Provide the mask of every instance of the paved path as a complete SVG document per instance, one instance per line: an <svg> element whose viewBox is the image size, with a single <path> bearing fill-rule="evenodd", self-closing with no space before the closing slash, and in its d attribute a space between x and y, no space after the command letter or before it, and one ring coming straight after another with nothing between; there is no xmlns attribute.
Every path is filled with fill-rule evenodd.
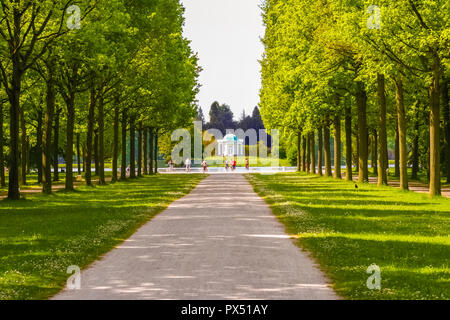
<svg viewBox="0 0 450 320"><path fill-rule="evenodd" d="M327 281L308 256L300 250L284 232L284 227L278 222L265 202L255 194L251 186L242 175L212 175L206 179L189 195L173 203L170 207L144 226L124 243L107 254L82 273L81 290L63 291L53 299L197 299L339 299L328 285Z"/></svg>

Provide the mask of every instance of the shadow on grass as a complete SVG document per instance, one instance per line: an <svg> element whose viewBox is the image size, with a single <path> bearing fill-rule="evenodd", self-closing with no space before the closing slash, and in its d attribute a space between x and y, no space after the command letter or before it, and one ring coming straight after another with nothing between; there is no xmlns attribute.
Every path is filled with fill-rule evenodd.
<svg viewBox="0 0 450 320"><path fill-rule="evenodd" d="M0 201L0 299L39 299L48 298L62 289L68 276L65 272L70 265L85 267L135 232L139 227L164 209L173 201L189 193L204 177L203 175L172 175L147 177L93 188L89 187L81 187L75 192L59 192L52 195L36 195L20 201Z"/></svg>
<svg viewBox="0 0 450 320"><path fill-rule="evenodd" d="M397 190L389 187L379 187L371 185L360 185L357 190L354 183L299 174L282 174L273 176L251 175L248 178L258 193L263 196L290 234L299 235L301 246L310 251L332 280L338 293L345 297L353 299L450 299L450 271L449 267L450 245L450 199L442 198L431 199L425 195ZM368 266L374 263L382 267L382 291L367 290L366 281L369 276L366 272Z"/></svg>

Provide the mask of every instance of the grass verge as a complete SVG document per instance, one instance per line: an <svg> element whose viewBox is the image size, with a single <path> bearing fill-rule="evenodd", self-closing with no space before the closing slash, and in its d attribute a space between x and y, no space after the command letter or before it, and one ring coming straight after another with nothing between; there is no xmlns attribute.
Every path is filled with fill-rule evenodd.
<svg viewBox="0 0 450 320"><path fill-rule="evenodd" d="M410 192L406 192L389 187L379 187L372 185L360 185L357 190L354 183L296 173L294 174L262 175L255 174L247 175L256 192L267 201L275 214L286 227L288 233L298 236L298 245L310 252L332 281L335 291L344 298L353 299L450 299L450 199L440 198L431 199L426 195ZM367 286L368 277L367 270L372 263L381 267L381 290L369 290Z"/></svg>
<svg viewBox="0 0 450 320"><path fill-rule="evenodd" d="M157 175L96 188L82 187L71 193L59 192L51 196L38 195L16 202L0 201L0 300L46 299L57 293L65 286L68 275L66 271L69 266L74 265L84 268L133 234L141 226L167 207L173 201L189 193L205 176L201 175Z"/></svg>

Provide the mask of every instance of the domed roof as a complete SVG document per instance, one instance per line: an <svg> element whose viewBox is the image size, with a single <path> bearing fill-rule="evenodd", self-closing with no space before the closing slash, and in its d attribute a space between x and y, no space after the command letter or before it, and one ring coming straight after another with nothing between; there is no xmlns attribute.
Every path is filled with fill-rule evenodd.
<svg viewBox="0 0 450 320"><path fill-rule="evenodd" d="M234 141L238 141L238 138L233 134L227 134L224 138L223 140L226 141L230 141L228 142Z"/></svg>

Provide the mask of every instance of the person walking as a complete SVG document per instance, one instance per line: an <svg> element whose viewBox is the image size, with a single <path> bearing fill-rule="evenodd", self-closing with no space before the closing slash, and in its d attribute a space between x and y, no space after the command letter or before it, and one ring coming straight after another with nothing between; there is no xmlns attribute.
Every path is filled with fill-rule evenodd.
<svg viewBox="0 0 450 320"><path fill-rule="evenodd" d="M228 172L229 166L229 164L228 159L225 159L225 168L226 172Z"/></svg>
<svg viewBox="0 0 450 320"><path fill-rule="evenodd" d="M206 173L207 171L207 164L206 160L203 160L202 165L203 169L203 173Z"/></svg>
<svg viewBox="0 0 450 320"><path fill-rule="evenodd" d="M235 158L232 163L232 170L235 171L237 166L237 162Z"/></svg>
<svg viewBox="0 0 450 320"><path fill-rule="evenodd" d="M170 159L168 163L169 167L169 172L173 172L174 170L174 163L172 159Z"/></svg>
<svg viewBox="0 0 450 320"><path fill-rule="evenodd" d="M191 162L190 158L187 158L185 162L186 170L187 173L190 173L191 171Z"/></svg>
<svg viewBox="0 0 450 320"><path fill-rule="evenodd" d="M249 160L250 159L246 158L245 165L247 171L249 171Z"/></svg>

